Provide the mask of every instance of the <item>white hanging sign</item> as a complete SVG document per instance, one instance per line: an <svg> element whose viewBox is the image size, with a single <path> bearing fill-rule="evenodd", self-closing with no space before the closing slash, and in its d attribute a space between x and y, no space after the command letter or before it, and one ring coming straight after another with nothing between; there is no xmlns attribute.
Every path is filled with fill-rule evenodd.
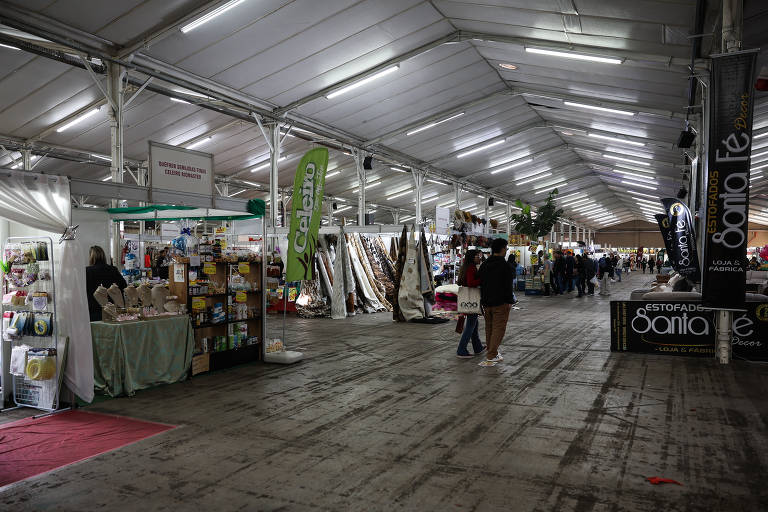
<svg viewBox="0 0 768 512"><path fill-rule="evenodd" d="M149 141L149 160L150 190L162 190L184 192L214 197L213 163L213 155L169 145Z"/></svg>

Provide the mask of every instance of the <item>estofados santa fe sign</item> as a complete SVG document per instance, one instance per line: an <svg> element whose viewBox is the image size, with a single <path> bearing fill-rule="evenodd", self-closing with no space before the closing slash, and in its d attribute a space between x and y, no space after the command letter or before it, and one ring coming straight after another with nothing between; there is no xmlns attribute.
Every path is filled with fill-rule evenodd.
<svg viewBox="0 0 768 512"><path fill-rule="evenodd" d="M753 75L756 52L738 52L714 57L711 78L710 135L707 185L706 226L704 244L702 299L707 306L730 309L741 308L745 298L746 255L749 197L750 158L752 142L753 108L754 96L752 92L754 82Z"/></svg>
<svg viewBox="0 0 768 512"><path fill-rule="evenodd" d="M611 351L652 353L673 355L714 357L716 336L715 323L715 313L711 310L705 310L700 302L622 301L611 301ZM768 360L768 303L746 303L746 311L735 313L733 320L733 351L734 357L752 360Z"/></svg>

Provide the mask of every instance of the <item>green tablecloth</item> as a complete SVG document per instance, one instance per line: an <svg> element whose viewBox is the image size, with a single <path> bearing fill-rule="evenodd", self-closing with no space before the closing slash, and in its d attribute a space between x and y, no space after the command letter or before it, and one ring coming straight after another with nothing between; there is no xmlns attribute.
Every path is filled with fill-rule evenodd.
<svg viewBox="0 0 768 512"><path fill-rule="evenodd" d="M112 396L123 394L132 395L138 390L160 384L177 382L185 379L190 368L194 346L194 336L189 316L182 315L163 319L117 324L98 322L91 322L94 363L94 378L95 388Z"/></svg>

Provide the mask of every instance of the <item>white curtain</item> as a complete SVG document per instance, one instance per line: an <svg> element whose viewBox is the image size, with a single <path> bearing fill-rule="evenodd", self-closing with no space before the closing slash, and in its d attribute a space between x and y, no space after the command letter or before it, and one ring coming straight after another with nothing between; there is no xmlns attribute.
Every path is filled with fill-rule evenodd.
<svg viewBox="0 0 768 512"><path fill-rule="evenodd" d="M85 268L85 249L78 240L59 242L55 237L53 251L57 265L54 269L55 277L57 315L59 334L63 337L68 336L70 340L64 377L66 385L84 401L91 402L94 394L92 343L86 291ZM70 225L71 217L70 181L65 177L45 175L28 172L3 170L0 174L0 217L37 229L60 235Z"/></svg>

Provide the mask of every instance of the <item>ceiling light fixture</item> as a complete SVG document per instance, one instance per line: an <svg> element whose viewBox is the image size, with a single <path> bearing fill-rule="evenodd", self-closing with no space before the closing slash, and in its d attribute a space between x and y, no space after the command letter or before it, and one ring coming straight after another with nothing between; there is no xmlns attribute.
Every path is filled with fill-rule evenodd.
<svg viewBox="0 0 768 512"><path fill-rule="evenodd" d="M327 179L331 177L332 177L341 173L341 171L335 171L330 173L329 172L326 176L326 180Z"/></svg>
<svg viewBox="0 0 768 512"><path fill-rule="evenodd" d="M485 145L476 148L465 152L459 153L455 158L462 158L470 155L499 145L504 143L506 139L501 139Z"/></svg>
<svg viewBox="0 0 768 512"><path fill-rule="evenodd" d="M768 131L752 136L753 140L762 138L768 136Z"/></svg>
<svg viewBox="0 0 768 512"><path fill-rule="evenodd" d="M190 102L188 101L173 97L170 97L170 100L174 102L185 104L190 104Z"/></svg>
<svg viewBox="0 0 768 512"><path fill-rule="evenodd" d="M426 181L430 183L446 186L449 184L443 182L431 179L427 179Z"/></svg>
<svg viewBox="0 0 768 512"><path fill-rule="evenodd" d="M540 190L534 192L535 195L550 191L554 189L555 188L563 186L567 186L567 182L561 182L563 183L558 183L551 185L547 186L547 187Z"/></svg>
<svg viewBox="0 0 768 512"><path fill-rule="evenodd" d="M206 14L187 24L182 26L179 30L183 33L186 33L197 28L219 16L225 12L233 8L246 0L231 0Z"/></svg>
<svg viewBox="0 0 768 512"><path fill-rule="evenodd" d="M56 129L57 132L62 132L81 122L86 119L96 114L101 109L98 107L90 110L83 114L68 122L62 126Z"/></svg>
<svg viewBox="0 0 768 512"><path fill-rule="evenodd" d="M518 68L517 65L516 65L509 63L499 63L499 67L506 70L515 70Z"/></svg>
<svg viewBox="0 0 768 512"><path fill-rule="evenodd" d="M397 172L403 173L407 173L408 171L405 169L397 167L391 166L390 169Z"/></svg>
<svg viewBox="0 0 768 512"><path fill-rule="evenodd" d="M111 161L111 158L95 154L90 154L91 157L102 160L107 161Z"/></svg>
<svg viewBox="0 0 768 512"><path fill-rule="evenodd" d="M204 144L212 139L212 136L208 136L184 147L187 149L192 149L196 147L198 147Z"/></svg>
<svg viewBox="0 0 768 512"><path fill-rule="evenodd" d="M102 182L110 181L112 178L111 174L107 176L106 177L101 179Z"/></svg>
<svg viewBox="0 0 768 512"><path fill-rule="evenodd" d="M756 158L768 155L768 151L763 151L765 152L755 153L757 154L752 154L750 158Z"/></svg>
<svg viewBox="0 0 768 512"><path fill-rule="evenodd" d="M422 126L413 130L406 132L406 136L409 136L431 128L438 125L454 119L463 116L466 112L461 112L456 114L455 114L440 120Z"/></svg>
<svg viewBox="0 0 768 512"><path fill-rule="evenodd" d="M363 79L341 88L326 95L326 99L332 99L348 92L377 79L387 75L399 69L399 64L385 69Z"/></svg>
<svg viewBox="0 0 768 512"><path fill-rule="evenodd" d="M517 186L523 185L537 180L541 178L547 177L552 175L552 173L550 172L544 172L529 178L520 181L516 181L515 184Z"/></svg>
<svg viewBox="0 0 768 512"><path fill-rule="evenodd" d="M768 167L768 163L765 163L760 165L754 166L751 167L750 170L753 171L761 169Z"/></svg>
<svg viewBox="0 0 768 512"><path fill-rule="evenodd" d="M621 64L623 60L613 57L606 57L587 54L546 49L531 47L526 47L525 50L529 53L540 54L571 59L595 62L611 64Z"/></svg>
<svg viewBox="0 0 768 512"><path fill-rule="evenodd" d="M410 193L412 193L412 189L409 189L402 192L386 197L387 200L390 200L398 198L406 195Z"/></svg>
<svg viewBox="0 0 768 512"><path fill-rule="evenodd" d="M230 195L229 197L233 197L242 193L246 191L248 189L243 189Z"/></svg>
<svg viewBox="0 0 768 512"><path fill-rule="evenodd" d="M655 186L651 186L638 183L631 181L622 180L621 183L626 184L631 186L635 186L643 188L652 190L656 190L658 188Z"/></svg>
<svg viewBox="0 0 768 512"><path fill-rule="evenodd" d="M0 42L0 47L1 47L13 50L20 51L20 48L14 46L1 43Z"/></svg>
<svg viewBox="0 0 768 512"><path fill-rule="evenodd" d="M490 173L491 175L495 174L514 168L533 162L533 158L531 158L526 159L526 160L514 163L495 170Z"/></svg>
<svg viewBox="0 0 768 512"><path fill-rule="evenodd" d="M251 172L257 172L257 171L265 169L271 166L271 162L268 158L267 162L251 170ZM279 157L278 162L285 161L287 157Z"/></svg>
<svg viewBox="0 0 768 512"><path fill-rule="evenodd" d="M615 169L613 171L627 177L627 179L632 179L647 180L652 183L656 183L654 176L648 176L621 170Z"/></svg>
<svg viewBox="0 0 768 512"><path fill-rule="evenodd" d="M629 116L634 116L636 112L603 107L592 105L574 102L568 101L563 101L564 105L593 110L610 113L612 113Z"/></svg>
<svg viewBox="0 0 768 512"><path fill-rule="evenodd" d="M650 162L631 159L616 156L608 154L602 154L603 158L630 163L640 165L646 166L650 166L651 164Z"/></svg>
<svg viewBox="0 0 768 512"><path fill-rule="evenodd" d="M590 137L608 141L627 144L637 146L645 146L645 143L624 139L618 138L590 132L588 135Z"/></svg>
<svg viewBox="0 0 768 512"><path fill-rule="evenodd" d="M652 195L640 192L630 190L626 190L629 192L636 195L658 200L660 196Z"/></svg>

